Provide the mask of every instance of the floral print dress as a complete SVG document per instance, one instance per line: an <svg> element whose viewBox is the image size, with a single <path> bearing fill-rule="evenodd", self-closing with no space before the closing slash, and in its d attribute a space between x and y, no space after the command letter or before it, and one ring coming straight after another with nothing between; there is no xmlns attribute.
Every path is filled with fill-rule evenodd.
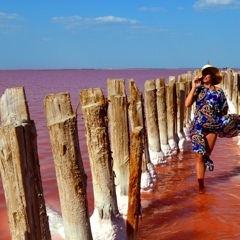
<svg viewBox="0 0 240 240"><path fill-rule="evenodd" d="M196 101L196 108L194 113L194 117L190 127L190 133L192 144L193 151L199 153L203 155L207 155L205 147L205 143L204 136L210 133L217 133L219 137L226 137L230 138L238 135L238 124L240 124L240 116L236 114L230 114L222 115L223 109L228 106L227 100L224 93L223 89L212 89L201 86L196 89L197 98Z"/></svg>

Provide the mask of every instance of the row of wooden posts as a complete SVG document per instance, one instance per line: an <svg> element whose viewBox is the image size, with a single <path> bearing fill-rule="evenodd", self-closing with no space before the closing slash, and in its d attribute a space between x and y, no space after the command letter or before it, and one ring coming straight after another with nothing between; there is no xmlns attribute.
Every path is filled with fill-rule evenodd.
<svg viewBox="0 0 240 240"><path fill-rule="evenodd" d="M169 77L167 84L164 78L144 81L144 96L138 89L133 79L128 79L129 96L126 95L125 79L107 79L108 98L104 96L100 88L81 90L79 94L81 109L84 120L89 158L91 169L94 198L94 212L90 219L89 214L87 196L87 179L80 152L77 122L77 112L72 109L69 93L50 94L45 97L44 103L54 162L58 187L65 234L65 239L106 239L100 231L106 231L100 221L108 222L112 226L109 231L115 231L111 239L137 239L138 219L140 212L140 192L152 187L154 180L157 176L153 166L161 163L179 151L188 151L187 143L188 137L187 126L191 118L192 108L184 108L184 100L191 87L191 80L197 72L193 71L176 77ZM24 87L6 89L0 100L1 125L0 130L0 170L8 212L10 230L12 239L46 240L51 239L42 183L37 147L37 132L34 121L30 117ZM237 112L239 112L239 75L228 69L221 86L225 89ZM124 210L119 208L120 202L127 198L127 206Z"/></svg>

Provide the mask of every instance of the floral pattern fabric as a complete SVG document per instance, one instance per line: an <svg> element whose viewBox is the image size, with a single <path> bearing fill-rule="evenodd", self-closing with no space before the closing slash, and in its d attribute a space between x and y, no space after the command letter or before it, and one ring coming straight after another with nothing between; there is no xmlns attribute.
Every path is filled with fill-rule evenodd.
<svg viewBox="0 0 240 240"><path fill-rule="evenodd" d="M190 134L192 142L192 147L194 151L203 155L208 154L206 153L204 135L208 133L217 133L219 137L226 137L230 138L238 135L238 124L240 124L240 116L236 114L230 114L222 115L222 112L228 105L223 89L216 89L212 90L203 86L201 86L196 89L197 98L196 101L196 108L194 113L194 117L190 127Z"/></svg>

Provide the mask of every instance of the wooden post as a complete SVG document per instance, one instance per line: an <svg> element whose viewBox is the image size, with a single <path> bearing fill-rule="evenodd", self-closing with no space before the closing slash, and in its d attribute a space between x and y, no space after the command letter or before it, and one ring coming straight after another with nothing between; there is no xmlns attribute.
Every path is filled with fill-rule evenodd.
<svg viewBox="0 0 240 240"><path fill-rule="evenodd" d="M229 101L232 101L233 83L233 73L232 69L228 68L227 71L227 77L226 79L227 83L227 87L225 88L226 90L226 94L228 98Z"/></svg>
<svg viewBox="0 0 240 240"><path fill-rule="evenodd" d="M44 100L47 120L53 154L60 199L63 220L65 235L65 239L72 240L84 239L91 240L92 238L88 209L86 186L87 186L86 177L81 156L78 138L78 134L76 114L72 110L69 93L60 93L55 95L51 94L47 95Z"/></svg>
<svg viewBox="0 0 240 240"><path fill-rule="evenodd" d="M238 113L238 103L237 105L238 99L238 75L235 71L233 74L233 87L232 98L232 102L234 109L234 113Z"/></svg>
<svg viewBox="0 0 240 240"><path fill-rule="evenodd" d="M38 155L37 150L37 135L34 122L30 119L25 92L23 87L7 89L1 98L0 105L1 119L2 125L0 129L0 169L8 212L8 214L10 229L12 239L17 240L47 240L51 239L42 185Z"/></svg>
<svg viewBox="0 0 240 240"><path fill-rule="evenodd" d="M153 181L156 180L157 176L154 165L151 163L150 159L148 146L147 135L145 124L144 111L143 97L141 92L138 89L133 79L129 79L129 94L130 92L129 101L129 116L132 130L139 126L143 127L142 128L142 136L143 150L144 148L142 159L142 175L141 180L142 178L141 187L144 191L145 190L151 189L153 185Z"/></svg>
<svg viewBox="0 0 240 240"><path fill-rule="evenodd" d="M183 82L181 82L181 78L179 75L179 82L176 83L176 87L177 105L177 134L179 139L178 143L178 147L181 152L189 150L188 149L188 147L183 129L184 116L185 104L185 100L186 96L185 91L185 83Z"/></svg>
<svg viewBox="0 0 240 240"><path fill-rule="evenodd" d="M157 78L156 81L156 86L157 94L156 92L157 99L157 103L158 119L158 123L160 139L161 148L163 152L166 157L172 157L172 152L170 147L168 143L167 123L167 117L166 100L166 96L165 79L163 78Z"/></svg>
<svg viewBox="0 0 240 240"><path fill-rule="evenodd" d="M152 161L150 161L149 153L148 149L147 134L145 130L145 123L143 107L143 99L142 94L138 89L133 79L129 79L129 96L128 100L129 104L129 116L132 132L135 128L136 127L141 126L143 129L143 143L144 149L142 161L143 162L142 167L142 171L144 174L147 170L147 164Z"/></svg>
<svg viewBox="0 0 240 240"><path fill-rule="evenodd" d="M178 149L178 147L176 139L177 134L176 133L176 116L177 112L176 101L176 84L175 77L171 77L170 75L168 84L166 87L166 99L167 113L168 133L168 141L173 154L176 154Z"/></svg>
<svg viewBox="0 0 240 240"><path fill-rule="evenodd" d="M109 105L109 120L110 126L111 146L113 161L113 169L116 175L115 180L116 187L118 191L120 196L127 196L128 192L129 178L129 135L128 112L128 100L125 91L125 83L124 79L108 79L107 84L108 95Z"/></svg>
<svg viewBox="0 0 240 240"><path fill-rule="evenodd" d="M161 146L159 133L158 124L157 106L156 95L156 88L155 81L153 80L146 80L144 85L145 99L146 118L147 128L148 138L149 150L151 162L155 165L156 165L165 161L163 152L161 150Z"/></svg>
<svg viewBox="0 0 240 240"><path fill-rule="evenodd" d="M237 99L237 114L240 114L240 72L238 72L237 75L237 87L238 85L237 89L239 90L237 90L238 94Z"/></svg>
<svg viewBox="0 0 240 240"><path fill-rule="evenodd" d="M83 90L79 93L86 130L87 144L91 169L92 171L92 177L94 196L94 213L91 218L93 236L97 239L98 235L103 237L100 239L107 239L109 232L114 231L116 235L121 234L126 235L124 231L125 227L124 221L122 217L120 217L117 202L114 180L114 173L112 167L112 162L108 132L107 103L106 99L105 99L101 89L97 88L93 89L89 89ZM107 223L108 227L107 230L105 224Z"/></svg>
<svg viewBox="0 0 240 240"><path fill-rule="evenodd" d="M225 79L226 75L224 74L222 74L222 80L220 84L218 86L224 90L225 89L224 84L225 86L224 82L225 84Z"/></svg>
<svg viewBox="0 0 240 240"><path fill-rule="evenodd" d="M128 211L126 223L127 225L127 240L137 240L138 222L139 216L141 215L140 192L141 173L142 153L143 149L142 142L142 127L138 127L133 130L131 139L130 158L130 171L129 190L128 197L129 195L128 204Z"/></svg>
<svg viewBox="0 0 240 240"><path fill-rule="evenodd" d="M195 105L194 103L192 107L185 107L185 117L184 131L186 138L187 141L190 141L190 134L189 130L191 119L192 112L194 111ZM186 78L185 87L186 95L190 92L192 85L192 79L193 77L191 72L188 72L188 74L186 74ZM183 105L185 106L185 104Z"/></svg>
<svg viewBox="0 0 240 240"><path fill-rule="evenodd" d="M135 127L140 126L144 126L144 119L143 102L143 98L142 94L138 89L133 79L129 79L128 84L129 82L129 100L128 98L129 104L129 114L131 126L132 131Z"/></svg>
<svg viewBox="0 0 240 240"><path fill-rule="evenodd" d="M187 116L186 118L187 113L187 109L189 109L185 107L185 100L189 92L188 93L187 80L187 74L183 74L179 76L179 81L182 85L183 84L182 88L184 92L184 95L182 101L183 107L182 105L183 109L183 130L185 126L186 128Z"/></svg>
<svg viewBox="0 0 240 240"><path fill-rule="evenodd" d="M193 74L190 73L192 72L188 72L187 76L187 80L186 89L187 93L189 93L192 87L192 81L194 77L195 79L195 75ZM191 122L191 118L195 110L195 104L193 104L191 108L187 108L188 110L188 114L186 114L188 123Z"/></svg>

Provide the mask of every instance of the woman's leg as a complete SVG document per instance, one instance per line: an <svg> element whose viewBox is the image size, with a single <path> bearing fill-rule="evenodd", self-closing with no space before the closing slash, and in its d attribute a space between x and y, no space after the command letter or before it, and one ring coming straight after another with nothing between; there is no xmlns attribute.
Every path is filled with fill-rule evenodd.
<svg viewBox="0 0 240 240"><path fill-rule="evenodd" d="M215 144L217 138L217 134L215 133L211 133L209 134L205 137L206 139L205 143L206 145L206 151L210 157L210 153L211 154Z"/></svg>
<svg viewBox="0 0 240 240"><path fill-rule="evenodd" d="M204 179L206 168L203 158L203 155L198 153L195 153L196 162L196 166L195 164L197 179L198 179L199 189L203 189L204 187ZM209 133L206 137L205 135L205 145L207 154L210 156L211 153L215 144L217 138L217 134L213 133Z"/></svg>
<svg viewBox="0 0 240 240"><path fill-rule="evenodd" d="M196 173L199 187L199 189L203 189L204 187L204 179L206 168L203 158L203 155L198 153L195 153L195 157L196 161L195 166Z"/></svg>

